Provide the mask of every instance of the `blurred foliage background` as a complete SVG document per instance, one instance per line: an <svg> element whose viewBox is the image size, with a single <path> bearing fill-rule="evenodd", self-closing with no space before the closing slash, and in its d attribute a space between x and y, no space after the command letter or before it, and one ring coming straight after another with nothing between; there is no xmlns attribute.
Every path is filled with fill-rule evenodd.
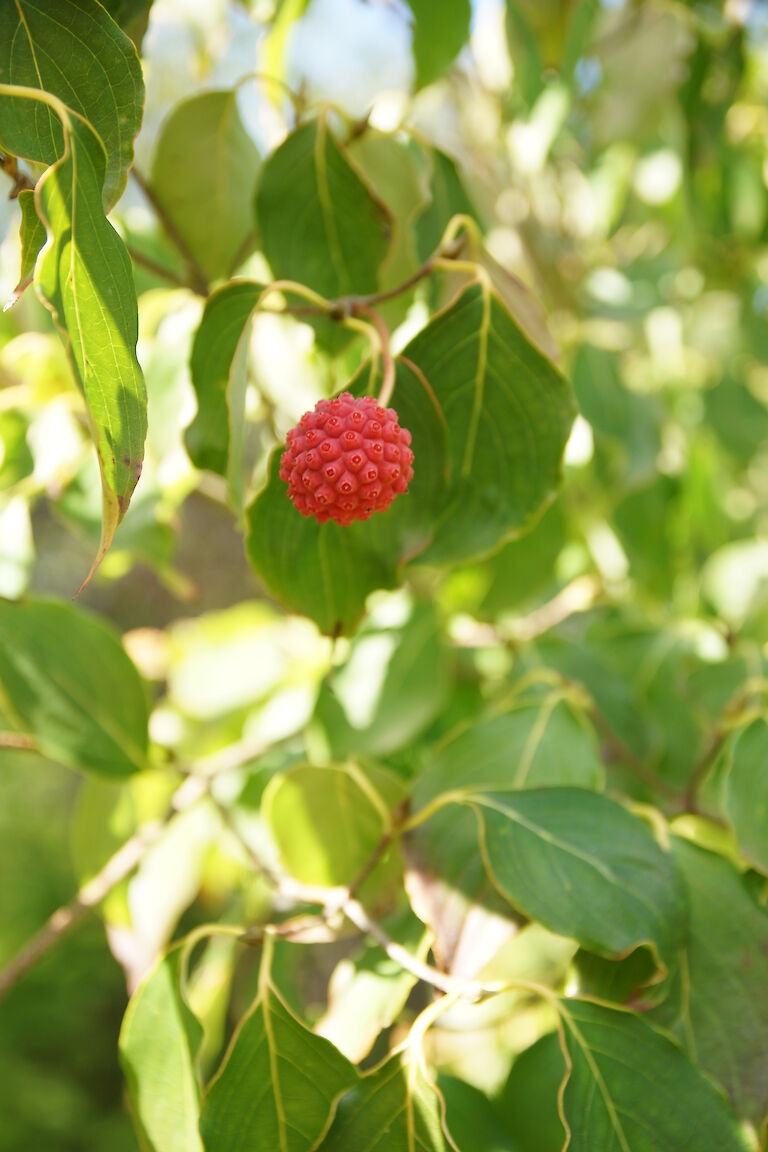
<svg viewBox="0 0 768 1152"><path fill-rule="evenodd" d="M435 245L428 206L441 190L478 218L514 301L527 284L548 318L530 322L573 381L581 410L568 447L565 489L533 531L495 555L414 590L433 600L429 608L406 592L376 596L356 641L331 643L304 620L289 617L260 590L244 558L240 533L216 477L194 471L182 441L195 407L187 362L203 301L154 274L153 262L172 268L175 256L138 184L132 179L111 219L135 250L140 322L139 355L149 390L149 442L144 474L114 546L80 603L113 620L151 688L155 769L118 793L23 752L0 751L0 964L139 822L161 809L172 787L171 765L245 739L276 746L270 757L224 781L254 813L273 768L307 755L319 762L355 746L411 775L421 747L504 691L507 674L544 664L583 680L633 751L676 788L684 785L707 734L703 716L722 708L743 680L765 674L768 597L768 6L755 0L669 2L665 0L475 0L471 36L448 73L434 80L423 52L416 77L408 12L395 1L156 0L149 11L137 4L131 31L142 44L147 100L136 168L147 173L173 106L194 92L231 87L255 69L283 79L306 103L327 102L364 147L362 118L394 138L403 124L456 160L430 182L416 152L394 180L405 237L422 259ZM107 926L90 919L17 986L0 1009L0 1152L32 1147L58 1152L137 1147L123 1104L115 1043L127 992L173 933L237 907L257 916L265 898L212 807L180 819L104 909ZM46 311L29 291L0 318L0 595L72 595L89 566L99 534L100 493L82 406ZM307 407L344 384L351 364L317 349L311 329L291 318L261 315L254 325L247 411L252 490L264 480L267 454ZM496 1043L485 1021L480 1072L471 1039L454 1052L444 1036L443 1066L491 1090L500 1087L510 1067L504 1053L536 1038L538 1024L525 1018ZM239 111L253 144L254 168L290 127L291 108L272 84L250 81L238 88ZM231 945L213 942L196 991L202 1011L226 1033L221 1001L232 977ZM299 950L283 957L285 987L300 987L319 1015L336 953L313 960ZM18 208L0 174L0 298L9 298L19 274ZM427 317L417 297L394 337L399 348ZM254 973L238 972L234 1004L247 1004ZM255 255L242 270L264 276L263 257ZM640 781L621 781L630 794L647 800ZM406 711L396 702L404 681L412 686ZM194 155L189 180L209 159Z"/></svg>

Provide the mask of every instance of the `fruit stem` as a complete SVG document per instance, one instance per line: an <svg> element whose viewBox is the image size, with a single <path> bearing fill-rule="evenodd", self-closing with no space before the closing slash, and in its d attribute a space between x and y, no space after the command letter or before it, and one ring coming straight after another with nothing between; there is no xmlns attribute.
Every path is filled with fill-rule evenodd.
<svg viewBox="0 0 768 1152"><path fill-rule="evenodd" d="M388 407L394 391L396 375L394 358L391 353L389 331L381 316L373 309L358 305L356 312L363 315L372 323L377 333L379 346L378 350L381 361L382 375L382 382L378 397L378 403L384 408Z"/></svg>

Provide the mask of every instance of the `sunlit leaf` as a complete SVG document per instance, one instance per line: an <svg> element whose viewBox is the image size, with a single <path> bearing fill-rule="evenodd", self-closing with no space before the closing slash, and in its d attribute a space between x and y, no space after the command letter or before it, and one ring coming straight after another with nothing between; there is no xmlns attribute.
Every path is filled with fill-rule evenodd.
<svg viewBox="0 0 768 1152"><path fill-rule="evenodd" d="M106 156L97 191L107 209L120 198L133 157L133 140L141 125L144 89L141 67L133 44L96 0L57 0L55 7L41 0L15 0L0 6L0 82L40 89L52 94L89 123ZM0 95L0 137L10 153L50 165L64 155L66 131L55 109L27 100L13 100L7 92Z"/></svg>
<svg viewBox="0 0 768 1152"><path fill-rule="evenodd" d="M315 1148L332 1119L338 1097L357 1080L355 1069L330 1042L312 1032L293 1014L269 979L261 978L258 997L237 1030L226 1058L206 1093L200 1123L205 1152L244 1152L248 1149L272 1149L276 1152L306 1152Z"/></svg>
<svg viewBox="0 0 768 1152"><path fill-rule="evenodd" d="M124 246L102 213L101 198L105 169L105 154L101 143L90 127L54 100L53 105L66 139L59 152L51 145L42 151L54 161L36 187L36 207L50 237L38 265L38 289L65 341L75 376L85 398L102 478L103 509L101 542L92 573L109 547L117 527L125 513L141 471L146 431L146 388L136 356L138 328L136 300L130 261ZM18 113L18 106L40 108L37 100L13 97L13 88L0 88L0 110L11 110L0 126L0 147L21 143L21 154L35 159L40 150L27 144L37 138L33 135L16 141L14 133L22 130L28 112ZM50 122L51 108L45 102L40 113Z"/></svg>
<svg viewBox="0 0 768 1152"><path fill-rule="evenodd" d="M20 228L21 260L19 280L11 298L18 298L32 281L37 258L46 240L46 230L37 213L34 200L34 191L25 188L19 193L18 200L22 216Z"/></svg>
<svg viewBox="0 0 768 1152"><path fill-rule="evenodd" d="M65 603L41 600L18 603L0 600L0 691L22 730L33 734L45 755L68 766L108 776L125 776L146 766L148 709L144 689L137 672L113 631L95 618Z"/></svg>
<svg viewBox="0 0 768 1152"><path fill-rule="evenodd" d="M180 944L161 958L133 995L124 1018L119 1041L120 1059L126 1079L133 1117L147 1152L204 1152L198 1130L199 1089L194 1070L195 1061L202 1039L202 1028L187 1004L181 985L181 969L184 946Z"/></svg>

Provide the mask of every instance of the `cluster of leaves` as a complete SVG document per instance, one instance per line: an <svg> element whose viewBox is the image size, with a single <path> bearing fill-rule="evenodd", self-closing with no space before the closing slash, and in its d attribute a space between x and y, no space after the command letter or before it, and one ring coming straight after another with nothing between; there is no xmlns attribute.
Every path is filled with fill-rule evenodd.
<svg viewBox="0 0 768 1152"><path fill-rule="evenodd" d="M763 331L768 230L764 142L752 117L766 55L748 27L694 6L507 3L506 30L514 77L484 86L459 54L470 36L470 3L410 0L416 90L492 131L474 182L465 141L450 155L417 120L391 132L284 90L285 42L312 5L283 0L266 30L269 74L188 95L162 114L148 169L131 166L145 98L140 46L148 5L0 0L0 151L19 203L21 273L1 332L0 403L0 516L33 506L40 559L0 552L0 753L86 773L72 817L78 915L97 905L132 992L118 1046L138 1141L149 1152L225 1152L236 1149L527 1152L742 1150L765 1146L768 1109L768 743L764 495L768 488ZM394 405L414 438L415 482L387 514L345 529L298 516L277 473L284 430L322 393L373 393L394 372ZM250 571L197 611L172 524L195 545L195 578L205 586L213 500L242 534ZM84 598L125 626L125 636L82 606L21 592L61 590L91 548ZM46 473L42 409L49 402L74 445ZM63 573L44 575L47 508L69 536ZM553 316L549 325L514 269L508 246L524 252ZM173 603L156 618L136 574L143 563ZM684 163L660 145L671 102L682 126ZM245 111L251 88L261 116L281 126L266 146ZM0 974L0 995L29 967L24 953ZM80 397L73 400L51 325L58 329Z"/></svg>

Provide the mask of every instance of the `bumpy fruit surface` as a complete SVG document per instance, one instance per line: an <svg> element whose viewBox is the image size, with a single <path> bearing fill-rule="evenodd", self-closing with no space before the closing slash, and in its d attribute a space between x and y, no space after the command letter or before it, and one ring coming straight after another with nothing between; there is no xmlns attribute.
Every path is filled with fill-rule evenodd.
<svg viewBox="0 0 768 1152"><path fill-rule="evenodd" d="M397 495L406 492L413 475L410 432L399 425L397 413L392 408L383 408L371 397L356 398L346 392L333 399L319 401L288 434L280 468L280 478L288 483L288 497L302 515L324 522L331 520L347 526L357 520L367 520L374 512L386 510Z"/></svg>

